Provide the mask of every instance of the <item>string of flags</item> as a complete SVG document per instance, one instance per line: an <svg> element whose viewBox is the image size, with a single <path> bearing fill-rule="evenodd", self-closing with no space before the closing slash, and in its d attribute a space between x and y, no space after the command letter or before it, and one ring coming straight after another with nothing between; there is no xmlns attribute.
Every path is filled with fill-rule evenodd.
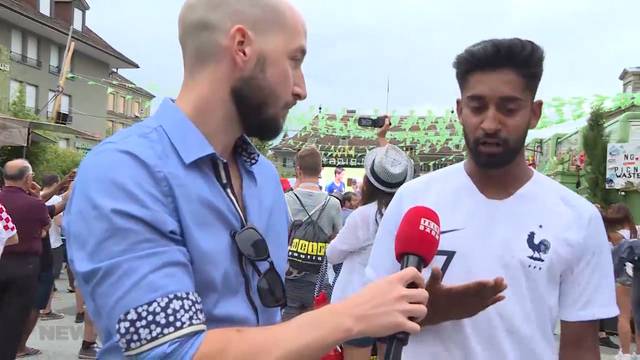
<svg viewBox="0 0 640 360"><path fill-rule="evenodd" d="M542 116L537 128L538 129L586 118L594 107L601 106L606 111L613 111L627 108L631 106L640 106L640 93L619 93L611 96L601 95L594 95L590 97L574 97L568 98L554 97L544 103ZM322 135L331 135L341 137L348 137L355 132L360 136L367 137L375 136L376 129L359 128L356 123L357 114L349 113L344 109L329 118L331 111L311 106L307 112L290 115L287 120L287 126L299 129L303 132L312 129ZM427 110L426 114L417 116L415 111L410 111L410 115L402 118L394 112L390 115L392 124L398 124L406 132L413 128L419 132L426 132L430 141L438 139L438 135L449 130L454 130L450 137L456 137L461 129L457 117L453 111L447 110L441 115L437 115L431 110ZM390 132L389 135L395 136L397 140L404 141L410 139L417 140L425 140L425 136L415 139L416 134L399 135L399 132ZM373 116L379 116L379 111L374 109ZM336 118L342 120L337 122Z"/></svg>
<svg viewBox="0 0 640 360"><path fill-rule="evenodd" d="M137 86L133 84L117 81L109 79L99 79L75 73L69 73L66 78L74 81L79 79L87 82L88 85L93 86L99 86L105 88L107 94L110 94L118 92L113 86L118 86L123 87L129 89L135 89ZM151 101L147 100L143 100L141 103L141 108L144 110L148 110L151 105ZM130 91L125 96L125 100L132 100L134 97Z"/></svg>

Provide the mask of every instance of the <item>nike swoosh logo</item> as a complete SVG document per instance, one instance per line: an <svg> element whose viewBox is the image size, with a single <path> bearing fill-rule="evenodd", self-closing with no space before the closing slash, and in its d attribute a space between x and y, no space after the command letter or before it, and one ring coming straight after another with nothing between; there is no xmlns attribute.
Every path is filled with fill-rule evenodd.
<svg viewBox="0 0 640 360"><path fill-rule="evenodd" d="M460 229L453 229L442 231L441 234L442 235L446 234L460 231L465 230L462 228L458 228Z"/></svg>

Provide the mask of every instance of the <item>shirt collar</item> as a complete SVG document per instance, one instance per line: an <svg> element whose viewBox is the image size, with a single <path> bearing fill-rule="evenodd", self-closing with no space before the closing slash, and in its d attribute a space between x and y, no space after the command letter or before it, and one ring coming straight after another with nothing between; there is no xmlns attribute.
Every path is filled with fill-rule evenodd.
<svg viewBox="0 0 640 360"><path fill-rule="evenodd" d="M2 188L2 191L14 192L19 193L24 193L28 195L28 192L26 191L22 188L15 186L9 186L9 185Z"/></svg>
<svg viewBox="0 0 640 360"><path fill-rule="evenodd" d="M161 104L155 115L161 125L164 129L168 137L175 147L183 160L187 165L201 158L216 154L215 150L205 137L193 123L172 100L167 98ZM239 155L248 168L254 166L258 161L260 154L255 147L245 135L242 135L235 144L234 151Z"/></svg>

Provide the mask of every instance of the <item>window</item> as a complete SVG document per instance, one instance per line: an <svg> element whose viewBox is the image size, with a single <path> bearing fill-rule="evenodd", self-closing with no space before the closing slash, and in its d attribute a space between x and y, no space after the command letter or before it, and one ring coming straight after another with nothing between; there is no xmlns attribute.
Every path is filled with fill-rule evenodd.
<svg viewBox="0 0 640 360"><path fill-rule="evenodd" d="M15 80L11 80L10 83L10 101L13 101L17 95L21 84L20 82Z"/></svg>
<svg viewBox="0 0 640 360"><path fill-rule="evenodd" d="M47 99L48 103L48 107L47 109L48 113L48 117L51 117L51 114L53 110L54 100L52 100L55 95L55 92L50 90L49 90Z"/></svg>
<svg viewBox="0 0 640 360"><path fill-rule="evenodd" d="M70 114L70 106L71 98L69 95L63 94L61 96L61 101L60 112L66 114Z"/></svg>
<svg viewBox="0 0 640 360"><path fill-rule="evenodd" d="M59 74L60 72L60 48L55 44L51 44L50 53L49 71L54 74Z"/></svg>
<svg viewBox="0 0 640 360"><path fill-rule="evenodd" d="M631 83L631 82L627 84L624 92L627 93L632 93L633 83Z"/></svg>
<svg viewBox="0 0 640 360"><path fill-rule="evenodd" d="M38 57L38 39L34 36L29 35L27 38L27 58L26 60L27 64L34 66L39 66Z"/></svg>
<svg viewBox="0 0 640 360"><path fill-rule="evenodd" d="M71 99L69 95L63 94L59 96L61 96L60 103L60 112L66 114L70 114L70 103ZM49 117L51 117L55 100L53 100L49 102L48 107L48 111ZM55 93L55 92L50 90L48 93L48 101L52 99L54 97Z"/></svg>
<svg viewBox="0 0 640 360"><path fill-rule="evenodd" d="M143 114L140 113L140 102L138 101L134 101L132 104L132 115L135 116L139 117Z"/></svg>
<svg viewBox="0 0 640 360"><path fill-rule="evenodd" d="M20 82L16 80L10 80L10 101L14 101L17 96L21 86L25 85L25 106L30 109L35 111L36 107L37 91L37 86Z"/></svg>
<svg viewBox="0 0 640 360"><path fill-rule="evenodd" d="M73 26L76 30L81 31L83 30L84 12L78 8L74 8Z"/></svg>
<svg viewBox="0 0 640 360"><path fill-rule="evenodd" d="M117 113L124 114L125 112L125 97L123 96L118 96L117 103L117 107L116 111Z"/></svg>
<svg viewBox="0 0 640 360"><path fill-rule="evenodd" d="M23 50L23 43L22 32L18 30L14 29L12 29L11 34L11 58L17 61L22 61L21 57Z"/></svg>
<svg viewBox="0 0 640 360"><path fill-rule="evenodd" d="M113 94L108 94L108 99L107 110L112 111L114 111L115 95Z"/></svg>
<svg viewBox="0 0 640 360"><path fill-rule="evenodd" d="M115 124L113 120L107 120L107 124L106 133L107 136L113 135L115 131Z"/></svg>
<svg viewBox="0 0 640 360"><path fill-rule="evenodd" d="M58 146L61 148L65 149L69 147L69 139L60 139L58 142Z"/></svg>
<svg viewBox="0 0 640 360"><path fill-rule="evenodd" d="M39 0L39 9L41 13L47 16L51 16L51 4L50 0Z"/></svg>
<svg viewBox="0 0 640 360"><path fill-rule="evenodd" d="M26 102L26 107L34 111L36 110L37 88L38 87L30 84L25 84Z"/></svg>

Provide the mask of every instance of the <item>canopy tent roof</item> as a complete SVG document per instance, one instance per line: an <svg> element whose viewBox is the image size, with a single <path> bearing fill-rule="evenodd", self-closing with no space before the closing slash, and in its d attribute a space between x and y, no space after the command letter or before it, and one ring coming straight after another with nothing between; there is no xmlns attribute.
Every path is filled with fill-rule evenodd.
<svg viewBox="0 0 640 360"><path fill-rule="evenodd" d="M579 130L587 124L588 117L551 126L541 129L530 130L526 139L526 143L528 143L535 139L541 139L545 140L554 136L558 134L566 134L573 133Z"/></svg>
<svg viewBox="0 0 640 360"><path fill-rule="evenodd" d="M48 131L56 133L71 135L76 136L95 141L99 141L100 139L90 134L73 128L68 126L45 122L20 119L15 118L2 115L0 115L0 146L27 146L28 144L29 133L36 130Z"/></svg>

